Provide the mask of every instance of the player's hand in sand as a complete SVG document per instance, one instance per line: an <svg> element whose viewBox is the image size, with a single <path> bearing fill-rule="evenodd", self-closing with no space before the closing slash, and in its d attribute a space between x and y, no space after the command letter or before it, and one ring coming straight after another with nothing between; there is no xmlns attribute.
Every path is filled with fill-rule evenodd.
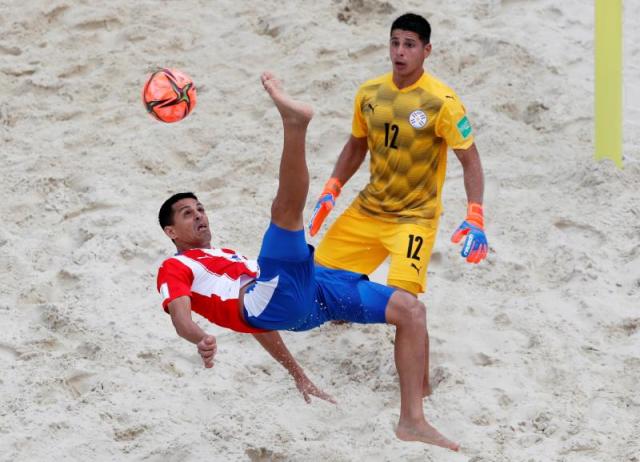
<svg viewBox="0 0 640 462"><path fill-rule="evenodd" d="M217 350L217 346L215 337L211 335L205 335L200 341L197 345L198 351L203 361L205 368L209 368L213 367L214 361L214 357Z"/></svg>
<svg viewBox="0 0 640 462"><path fill-rule="evenodd" d="M311 396L314 396L320 399L336 404L336 400L332 396L318 388L317 386L313 384L309 378L303 373L299 375L297 373L294 377L297 389L298 389L307 403L311 403Z"/></svg>

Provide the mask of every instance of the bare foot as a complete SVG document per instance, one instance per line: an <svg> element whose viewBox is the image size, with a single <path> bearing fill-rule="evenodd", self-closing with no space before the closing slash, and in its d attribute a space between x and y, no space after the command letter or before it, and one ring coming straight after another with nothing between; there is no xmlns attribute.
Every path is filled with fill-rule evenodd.
<svg viewBox="0 0 640 462"><path fill-rule="evenodd" d="M460 446L459 444L449 440L428 423L424 421L414 425L399 423L396 431L396 435L400 440L407 441L417 441L442 447L454 451L458 451Z"/></svg>
<svg viewBox="0 0 640 462"><path fill-rule="evenodd" d="M313 108L309 105L295 100L283 91L281 82L270 72L264 72L261 76L261 80L264 87L274 102L281 115L283 122L307 125L313 116Z"/></svg>

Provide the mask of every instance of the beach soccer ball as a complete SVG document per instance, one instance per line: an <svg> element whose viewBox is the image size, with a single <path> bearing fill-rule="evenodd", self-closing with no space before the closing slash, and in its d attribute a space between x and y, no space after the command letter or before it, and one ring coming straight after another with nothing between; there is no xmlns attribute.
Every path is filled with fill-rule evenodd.
<svg viewBox="0 0 640 462"><path fill-rule="evenodd" d="M196 104L196 88L191 78L180 70L164 68L156 71L151 74L144 85L142 93L142 99L147 111L155 118L163 122L170 123L176 122L185 118L194 108Z"/></svg>

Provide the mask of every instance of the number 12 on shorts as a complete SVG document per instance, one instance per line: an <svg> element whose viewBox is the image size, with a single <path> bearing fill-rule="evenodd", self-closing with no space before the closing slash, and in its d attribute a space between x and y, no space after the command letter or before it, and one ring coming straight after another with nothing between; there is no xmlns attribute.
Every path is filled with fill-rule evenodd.
<svg viewBox="0 0 640 462"><path fill-rule="evenodd" d="M411 234L409 236L409 241L407 251L407 258L414 259L420 261L419 252L423 243L423 237Z"/></svg>

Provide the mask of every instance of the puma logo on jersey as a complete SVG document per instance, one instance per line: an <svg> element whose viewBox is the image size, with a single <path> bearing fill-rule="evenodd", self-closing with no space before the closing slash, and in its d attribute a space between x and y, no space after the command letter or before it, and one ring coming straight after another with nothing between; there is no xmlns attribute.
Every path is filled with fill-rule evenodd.
<svg viewBox="0 0 640 462"><path fill-rule="evenodd" d="M413 268L417 271L418 275L420 272L421 267L419 267L414 263L412 263L411 266Z"/></svg>

